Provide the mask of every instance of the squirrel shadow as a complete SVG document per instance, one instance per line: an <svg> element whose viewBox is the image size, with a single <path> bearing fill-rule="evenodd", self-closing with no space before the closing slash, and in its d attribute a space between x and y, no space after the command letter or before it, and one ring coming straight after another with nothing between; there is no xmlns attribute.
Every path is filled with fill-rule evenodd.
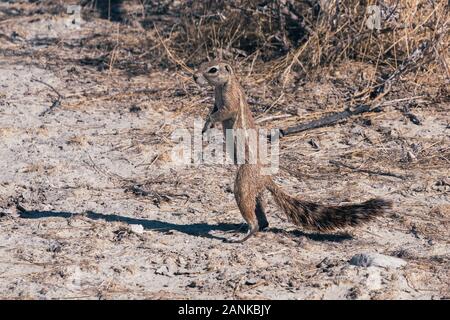
<svg viewBox="0 0 450 320"><path fill-rule="evenodd" d="M37 219L53 217L68 218L79 216L86 217L93 220L103 220L109 222L123 222L130 225L135 224L141 224L145 230L152 230L164 233L173 230L193 236L197 236L214 239L223 240L226 238L218 237L208 233L212 231L231 231L236 229L241 225L237 224L231 224L221 223L213 225L206 223L182 224L177 224L156 220L142 219L122 216L115 214L106 214L89 211L82 213L76 213L60 211L48 211L26 210L19 210L18 213L21 218L30 219Z"/></svg>
<svg viewBox="0 0 450 320"><path fill-rule="evenodd" d="M171 230L174 230L188 235L220 240L226 240L226 238L209 234L212 231L234 231L238 233L242 233L246 232L246 228L240 228L241 224L220 223L216 224L201 223L185 224L177 224L156 220L142 219L122 216L115 214L106 214L89 211L85 213L76 213L60 211L18 210L19 216L26 219L37 219L53 217L68 218L79 216L83 216L93 220L103 220L109 222L123 222L129 224L139 224L143 226L145 230L151 230L166 233ZM343 234L334 234L306 233L299 230L287 231L277 228L270 228L266 231L274 233L282 233L297 237L305 237L315 241L321 241L340 242L352 239L351 235Z"/></svg>

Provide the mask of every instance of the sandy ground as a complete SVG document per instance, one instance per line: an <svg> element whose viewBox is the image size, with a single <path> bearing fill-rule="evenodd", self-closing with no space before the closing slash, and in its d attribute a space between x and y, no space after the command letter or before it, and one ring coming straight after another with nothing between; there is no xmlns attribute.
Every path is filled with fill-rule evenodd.
<svg viewBox="0 0 450 320"><path fill-rule="evenodd" d="M449 103L425 104L413 110L422 123L417 126L394 107L332 127L319 129L283 139L280 144L282 169L275 180L289 192L310 200L336 204L381 196L395 201L392 212L360 228L325 234L298 229L287 223L269 198L269 216L271 228L242 244L226 244L221 239L231 237L243 221L235 204L232 189L235 169L230 166L206 166L177 167L170 164L171 132L182 126L190 130L195 116L203 117L211 103L211 94L195 85L187 74L153 65L145 66L148 70L137 75L107 65L103 70L84 62L95 56L91 48L71 45L95 32L107 34L111 25L89 22L75 32L65 26L64 18L34 19L26 16L0 25L3 34L18 33L17 40L0 39L0 299L88 299L183 298L322 299L450 299L450 214ZM294 112L283 124L306 120L312 114L340 109L332 103L341 98L342 83L335 74L292 90L286 101ZM364 252L375 252L403 259L407 264L401 268L359 267L348 263L352 256ZM329 164L332 159L360 168L395 173L398 177L360 172ZM251 98L260 98L263 88L245 85ZM58 96L51 88L36 79L52 86L63 96L61 104L46 112ZM257 104L252 106L256 116L263 117ZM279 97L264 96L269 105ZM399 97L411 97L415 92L402 92ZM277 121L262 124L276 128ZM309 144L312 139L319 147Z"/></svg>

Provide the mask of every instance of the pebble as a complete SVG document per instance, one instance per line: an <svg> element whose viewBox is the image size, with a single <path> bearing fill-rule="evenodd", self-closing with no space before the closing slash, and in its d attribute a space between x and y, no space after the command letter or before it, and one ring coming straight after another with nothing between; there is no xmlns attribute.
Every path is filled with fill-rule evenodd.
<svg viewBox="0 0 450 320"><path fill-rule="evenodd" d="M370 267L372 266L377 267L394 268L398 268L406 265L408 263L402 259L381 254L375 253L362 253L354 255L350 260L349 264L362 267Z"/></svg>
<svg viewBox="0 0 450 320"><path fill-rule="evenodd" d="M131 226L130 224L130 229L133 233L138 234L143 234L144 230L144 229L143 225L139 224L132 224Z"/></svg>
<svg viewBox="0 0 450 320"><path fill-rule="evenodd" d="M55 253L61 252L62 248L61 250L61 244L58 242L57 241L50 243L50 244L48 248L48 251Z"/></svg>
<svg viewBox="0 0 450 320"><path fill-rule="evenodd" d="M160 267L155 271L156 274L163 275L169 275L169 270L167 266L164 265Z"/></svg>

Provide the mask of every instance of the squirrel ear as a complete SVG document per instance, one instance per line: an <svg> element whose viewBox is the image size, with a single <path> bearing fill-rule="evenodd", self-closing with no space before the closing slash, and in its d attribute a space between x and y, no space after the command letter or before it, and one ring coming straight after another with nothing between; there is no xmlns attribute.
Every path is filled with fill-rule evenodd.
<svg viewBox="0 0 450 320"><path fill-rule="evenodd" d="M233 72L233 71L230 65L226 64L225 63L225 68L231 75Z"/></svg>

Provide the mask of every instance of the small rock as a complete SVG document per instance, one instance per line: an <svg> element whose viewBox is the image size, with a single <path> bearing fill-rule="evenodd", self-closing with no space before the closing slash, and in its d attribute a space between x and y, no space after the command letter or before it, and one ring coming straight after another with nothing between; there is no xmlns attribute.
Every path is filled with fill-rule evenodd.
<svg viewBox="0 0 450 320"><path fill-rule="evenodd" d="M61 252L61 244L58 242L57 241L50 243L50 244L47 251L55 253Z"/></svg>
<svg viewBox="0 0 450 320"><path fill-rule="evenodd" d="M132 105L129 109L130 112L137 113L141 111L142 111L141 107L137 105Z"/></svg>
<svg viewBox="0 0 450 320"><path fill-rule="evenodd" d="M218 280L224 280L225 279L225 275L223 273L219 273L216 278Z"/></svg>
<svg viewBox="0 0 450 320"><path fill-rule="evenodd" d="M187 94L185 90L181 89L176 89L174 93L175 96L179 97L186 96Z"/></svg>
<svg viewBox="0 0 450 320"><path fill-rule="evenodd" d="M353 287L349 289L346 295L347 298L350 299L354 300L358 298L361 294L361 289L360 289L357 287Z"/></svg>
<svg viewBox="0 0 450 320"><path fill-rule="evenodd" d="M311 138L308 142L308 144L310 144L314 149L319 150L320 150L320 147L317 142L312 139Z"/></svg>
<svg viewBox="0 0 450 320"><path fill-rule="evenodd" d="M256 279L252 278L251 279L247 279L245 283L247 285L255 285L257 283Z"/></svg>
<svg viewBox="0 0 450 320"><path fill-rule="evenodd" d="M412 162L418 159L416 157L411 151L407 151L406 156L407 156L407 160L410 162Z"/></svg>
<svg viewBox="0 0 450 320"><path fill-rule="evenodd" d="M414 258L414 255L410 250L401 248L401 249L393 251L392 254L396 257L404 259L410 259Z"/></svg>
<svg viewBox="0 0 450 320"><path fill-rule="evenodd" d="M42 295L46 295L48 293L48 289L44 288L43 288L38 292Z"/></svg>
<svg viewBox="0 0 450 320"><path fill-rule="evenodd" d="M130 224L130 229L133 233L138 234L143 234L144 230L144 227L140 224L132 224L131 226Z"/></svg>
<svg viewBox="0 0 450 320"><path fill-rule="evenodd" d="M418 144L414 143L410 145L411 148L414 154L418 154L421 150L422 149L422 145L419 143Z"/></svg>
<svg viewBox="0 0 450 320"><path fill-rule="evenodd" d="M412 123L416 125L420 125L422 124L419 118L415 115L411 113L406 113L405 115L407 116Z"/></svg>
<svg viewBox="0 0 450 320"><path fill-rule="evenodd" d="M360 253L362 254L357 254L352 257L349 262L352 265L363 267L369 267L373 266L378 267L394 268L398 268L403 266L408 263L402 259L376 253Z"/></svg>
<svg viewBox="0 0 450 320"><path fill-rule="evenodd" d="M177 258L177 262L179 266L183 266L186 265L186 261L183 257L179 256Z"/></svg>
<svg viewBox="0 0 450 320"><path fill-rule="evenodd" d="M193 282L190 282L187 286L191 288L195 288L197 285L195 281L191 281Z"/></svg>
<svg viewBox="0 0 450 320"><path fill-rule="evenodd" d="M167 267L167 266L164 265L160 267L155 271L156 274L163 275L169 275L169 271Z"/></svg>

